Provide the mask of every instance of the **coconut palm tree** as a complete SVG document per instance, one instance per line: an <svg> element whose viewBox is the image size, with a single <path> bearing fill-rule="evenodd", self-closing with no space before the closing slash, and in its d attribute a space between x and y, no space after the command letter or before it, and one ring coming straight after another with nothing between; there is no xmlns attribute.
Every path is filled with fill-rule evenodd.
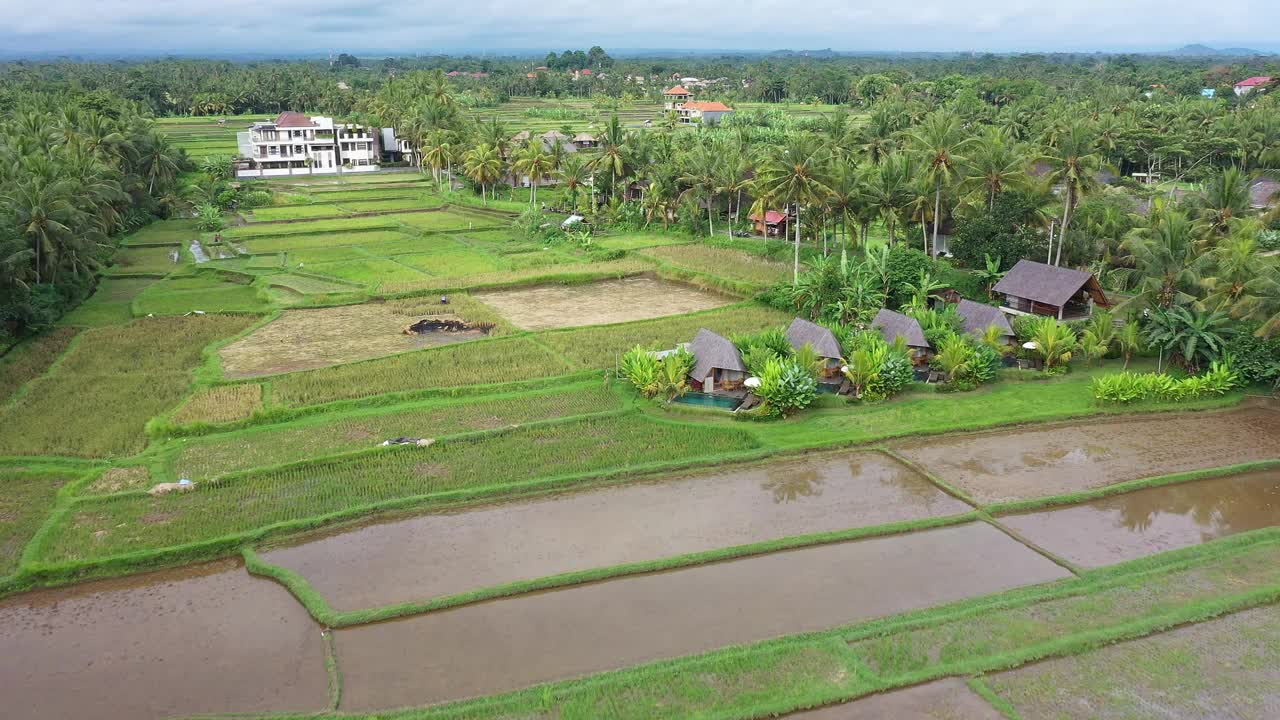
<svg viewBox="0 0 1280 720"><path fill-rule="evenodd" d="M1102 166L1102 160L1097 151L1096 137L1089 126L1079 121L1070 121L1061 133L1056 135L1055 143L1049 150L1048 157L1055 167L1048 177L1049 184L1061 186L1063 210L1058 236L1057 255L1053 264L1060 265L1063 247L1074 211L1081 198L1091 193L1097 184L1096 175Z"/></svg>
<svg viewBox="0 0 1280 720"><path fill-rule="evenodd" d="M1227 234L1236 220L1244 217L1250 205L1249 177L1236 166L1229 166L1206 182L1195 202L1200 217L1212 231L1220 236Z"/></svg>
<svg viewBox="0 0 1280 720"><path fill-rule="evenodd" d="M826 173L828 156L826 150L812 135L798 134L789 138L785 145L771 149L760 168L755 184L760 197L787 207L796 206L795 241L793 268L793 283L799 283L799 249L801 238L801 215L805 205L820 202L830 194Z"/></svg>
<svg viewBox="0 0 1280 720"><path fill-rule="evenodd" d="M463 170L469 178L481 186L482 194L482 202L486 202L486 191L488 187L497 182L503 176L503 161L497 149L487 143L483 143L465 152L463 156Z"/></svg>
<svg viewBox="0 0 1280 720"><path fill-rule="evenodd" d="M543 178L551 173L553 169L553 162L551 156L542 150L540 143L532 142L516 155L511 168L514 172L525 175L529 178L531 186L531 206L536 206L537 200L537 190Z"/></svg>
<svg viewBox="0 0 1280 720"><path fill-rule="evenodd" d="M590 175L585 163L578 155L568 155L557 170L556 175L569 197L572 211L576 213L578 204L578 197L587 181Z"/></svg>
<svg viewBox="0 0 1280 720"><path fill-rule="evenodd" d="M681 202L690 201L706 204L709 234L714 235L713 221L715 202L721 191L718 174L720 159L717 153L707 144L700 144L682 158L681 174L676 183L687 188L680 194Z"/></svg>
<svg viewBox="0 0 1280 720"><path fill-rule="evenodd" d="M1195 304L1199 310L1224 310L1237 320L1254 320L1263 312L1265 298L1275 293L1276 286L1280 281L1280 274L1275 257L1266 257L1261 253L1256 240L1259 229L1257 222L1248 222L1238 227L1237 232L1221 241L1214 249L1199 257L1195 268L1200 284L1206 295Z"/></svg>
<svg viewBox="0 0 1280 720"><path fill-rule="evenodd" d="M933 248L937 248L938 227L941 223L942 215L941 199L943 191L953 185L960 176L960 170L967 161L963 154L973 143L973 138L965 135L958 117L948 112L936 111L925 118L924 122L910 133L910 141L921 160L921 171L928 178L934 189L933 231L932 236Z"/></svg>
<svg viewBox="0 0 1280 720"><path fill-rule="evenodd" d="M997 128L988 128L973 145L968 164L964 169L962 183L966 188L984 196L988 211L993 209L996 197L1006 189L1018 189L1027 184L1029 159L1017 144L1004 130Z"/></svg>
<svg viewBox="0 0 1280 720"><path fill-rule="evenodd" d="M1129 253L1134 264L1133 269L1121 269L1120 275L1127 280L1127 285L1137 293L1127 303L1140 307L1168 308L1194 302L1200 289L1200 277L1197 271L1197 260L1201 251L1193 222L1180 210L1157 203L1146 226L1133 229L1125 238L1121 247Z"/></svg>
<svg viewBox="0 0 1280 720"><path fill-rule="evenodd" d="M864 170L861 183L866 201L885 224L891 245L896 241L895 229L897 219L910 201L910 186L915 166L911 158L904 153L896 153L887 158L878 165L867 166Z"/></svg>

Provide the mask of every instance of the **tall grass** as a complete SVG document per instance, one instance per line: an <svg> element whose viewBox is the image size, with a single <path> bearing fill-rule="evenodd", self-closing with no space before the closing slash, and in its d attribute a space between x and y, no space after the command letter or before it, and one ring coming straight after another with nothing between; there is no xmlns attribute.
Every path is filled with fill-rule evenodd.
<svg viewBox="0 0 1280 720"><path fill-rule="evenodd" d="M586 384L525 394L446 402L437 401L336 417L321 416L287 424L260 427L227 435L217 435L191 440L182 445L174 464L176 475L198 479L211 479L230 472L277 465L378 446L383 440L402 436L429 437L488 430L521 423L614 410L620 408L620 398L615 392L596 381Z"/></svg>
<svg viewBox="0 0 1280 720"><path fill-rule="evenodd" d="M496 384L566 374L574 370L554 354L527 337L519 336L486 341L460 343L363 362L285 375L273 381L273 397L276 402L288 406L302 406L389 393L482 384Z"/></svg>
<svg viewBox="0 0 1280 720"><path fill-rule="evenodd" d="M6 403L22 385L44 374L65 350L77 333L74 328L56 328L15 347L0 358L0 405Z"/></svg>
<svg viewBox="0 0 1280 720"><path fill-rule="evenodd" d="M24 547L52 510L58 490L64 484L73 480L74 476L59 473L21 472L0 468L0 578L8 575L16 569Z"/></svg>
<svg viewBox="0 0 1280 720"><path fill-rule="evenodd" d="M262 407L262 386L255 384L243 384L239 385L219 386L199 391L187 400L174 415L173 421L180 425L199 423L227 423L249 418L254 412Z"/></svg>
<svg viewBox="0 0 1280 720"><path fill-rule="evenodd" d="M650 248L641 251L641 253L678 268L739 281L747 282L761 286L768 286L790 277L791 269L787 264L765 259L757 255L741 250L717 247L704 244L685 244Z"/></svg>
<svg viewBox="0 0 1280 720"><path fill-rule="evenodd" d="M129 552L175 547L247 533L276 524L312 523L326 515L355 513L376 504L455 491L503 494L512 483L620 469L629 466L751 449L755 442L743 431L653 422L637 415L612 415L541 425L420 447L381 448L340 458L239 475L198 487L195 492L155 497L135 493L80 501L49 535L43 547L43 559L52 561L85 560Z"/></svg>
<svg viewBox="0 0 1280 720"><path fill-rule="evenodd" d="M253 323L253 318L232 316L207 316L199 317L142 319L124 326L87 330L56 370L34 382L17 402L0 410L0 455L48 455L97 456L126 454L140 451L146 443L143 429L148 419L175 406L190 385L189 371L200 364L202 349L214 340L233 335Z"/></svg>

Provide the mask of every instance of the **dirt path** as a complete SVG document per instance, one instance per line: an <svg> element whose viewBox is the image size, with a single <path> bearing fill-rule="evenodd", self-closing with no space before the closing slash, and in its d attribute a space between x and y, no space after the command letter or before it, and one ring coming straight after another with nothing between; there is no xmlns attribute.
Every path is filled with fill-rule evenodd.
<svg viewBox="0 0 1280 720"><path fill-rule="evenodd" d="M924 478L882 454L865 452L805 458L551 497L540 500L483 507L458 513L429 515L362 527L263 554L266 560L300 572L338 609L357 609L432 598L514 581L740 545L783 537L870 526L904 520L964 513L972 508L938 490Z"/></svg>

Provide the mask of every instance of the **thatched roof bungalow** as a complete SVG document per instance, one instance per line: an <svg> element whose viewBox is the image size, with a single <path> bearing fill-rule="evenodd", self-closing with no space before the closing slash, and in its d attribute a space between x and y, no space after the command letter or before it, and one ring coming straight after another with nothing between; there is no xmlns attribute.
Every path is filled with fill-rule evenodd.
<svg viewBox="0 0 1280 720"><path fill-rule="evenodd" d="M799 350L806 345L811 346L816 354L824 360L823 375L827 377L838 375L842 363L843 351L838 340L830 329L801 318L795 318L784 334L792 348Z"/></svg>
<svg viewBox="0 0 1280 720"><path fill-rule="evenodd" d="M740 388L747 375L747 369L737 348L732 341L704 328L699 330L688 347L689 351L695 358L695 364L689 375L692 385L704 392L713 392L718 389L729 390Z"/></svg>
<svg viewBox="0 0 1280 720"><path fill-rule="evenodd" d="M1090 317L1094 305L1105 307L1111 306L1098 280L1090 273L1069 268L1058 267L1023 259L1019 261L993 288L994 292L1005 295L1004 312L1016 315L1043 315L1056 317L1060 320L1078 320Z"/></svg>
<svg viewBox="0 0 1280 720"><path fill-rule="evenodd" d="M922 364L927 361L932 348L924 335L922 328L916 319L904 314L882 308L872 322L871 327L879 329L886 342L895 343L901 337L912 352L912 357L915 364Z"/></svg>
<svg viewBox="0 0 1280 720"><path fill-rule="evenodd" d="M1001 337L1007 342L1012 343L1015 338L1015 333L1005 314L997 307L964 299L960 299L956 306L956 311L962 320L964 332L976 337L983 337L989 327L995 327L999 329Z"/></svg>

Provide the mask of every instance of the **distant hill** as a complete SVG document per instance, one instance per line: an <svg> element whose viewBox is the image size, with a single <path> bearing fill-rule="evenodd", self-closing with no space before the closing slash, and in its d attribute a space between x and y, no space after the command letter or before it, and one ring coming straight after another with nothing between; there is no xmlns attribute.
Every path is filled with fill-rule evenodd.
<svg viewBox="0 0 1280 720"><path fill-rule="evenodd" d="M1200 44L1190 44L1172 51L1168 55L1188 57L1251 57L1271 54L1248 48L1225 48L1219 49Z"/></svg>

